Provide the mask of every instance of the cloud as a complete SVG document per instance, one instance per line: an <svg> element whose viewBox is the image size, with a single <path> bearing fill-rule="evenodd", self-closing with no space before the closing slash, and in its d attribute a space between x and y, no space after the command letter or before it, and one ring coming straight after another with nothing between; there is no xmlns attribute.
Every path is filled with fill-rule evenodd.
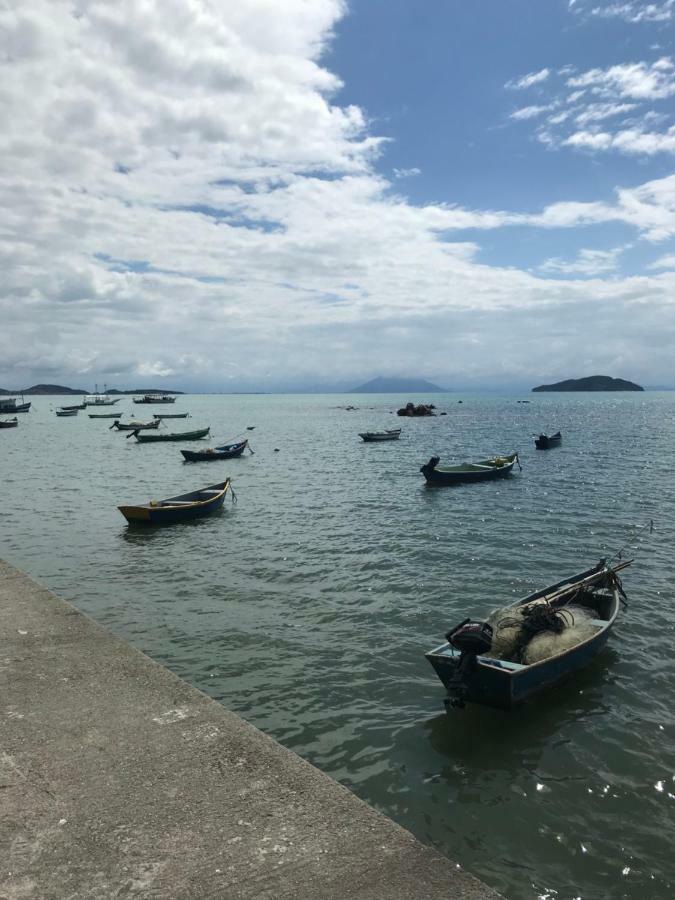
<svg viewBox="0 0 675 900"><path fill-rule="evenodd" d="M557 274L559 273L577 275L589 277L608 273L616 271L619 255L627 248L619 247L607 251L588 249L580 250L575 260L569 261L558 258L550 258L539 266L539 271L546 274L551 273Z"/></svg>
<svg viewBox="0 0 675 900"><path fill-rule="evenodd" d="M605 19L615 18L631 24L652 23L660 23L672 21L675 10L675 0L661 0L661 2L640 2L636 0L629 2L611 2L600 5L589 7L589 3L595 0L590 0L584 5L582 0L570 0L569 5L570 11L590 17Z"/></svg>
<svg viewBox="0 0 675 900"><path fill-rule="evenodd" d="M668 254L660 257L649 266L650 269L675 269L675 254Z"/></svg>
<svg viewBox="0 0 675 900"><path fill-rule="evenodd" d="M518 109L511 113L509 117L515 120L527 120L539 116L550 108L547 106L541 106L533 105Z"/></svg>
<svg viewBox="0 0 675 900"><path fill-rule="evenodd" d="M641 61L573 72L566 66L556 72L557 82L548 85L548 102L525 107L509 114L511 120L527 121L536 119L535 133L540 142L552 149L566 147L592 153L611 152L644 157L675 152L674 127L669 124L672 118L669 111L662 112L652 107L675 96L675 65L669 57L662 56L652 62Z"/></svg>
<svg viewBox="0 0 675 900"><path fill-rule="evenodd" d="M540 84L548 79L551 71L547 68L542 69L525 75L518 79L507 82L505 86L509 89L519 90L526 89L535 85Z"/></svg>
<svg viewBox="0 0 675 900"><path fill-rule="evenodd" d="M346 7L340 0L287 0L282 10L274 0L135 2L25 0L5 3L1 11L0 170L0 358L5 386L25 384L31 372L94 382L103 374L128 384L141 377L195 386L222 384L224 363L253 380L359 376L377 366L412 371L524 374L524 359L535 371L550 366L548 337L568 330L571 355L583 344L601 369L620 356L636 368L671 364L669 352L652 349L669 330L675 274L666 271L641 277L577 280L560 268L545 278L515 267L486 265L479 237L494 229L578 229L619 221L650 241L675 235L675 181L665 179L618 191L609 201L557 203L532 211L465 208L448 202L413 206L378 169L383 141L373 131L366 110L339 103L340 80L323 66L322 56ZM603 324L603 347L584 337L584 325L595 318ZM548 69L520 78L519 89L548 82ZM561 367L566 357L556 344Z"/></svg>
<svg viewBox="0 0 675 900"><path fill-rule="evenodd" d="M421 174L421 169L415 167L410 168L395 168L392 170L395 178L398 179L417 176Z"/></svg>

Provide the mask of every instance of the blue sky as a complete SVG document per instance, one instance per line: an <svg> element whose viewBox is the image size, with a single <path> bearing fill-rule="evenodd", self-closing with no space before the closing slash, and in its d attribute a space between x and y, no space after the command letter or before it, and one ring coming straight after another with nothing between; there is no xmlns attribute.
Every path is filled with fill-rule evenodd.
<svg viewBox="0 0 675 900"><path fill-rule="evenodd" d="M213 0L77 0L8 0L0 12L0 115L5 126L0 134L0 266L0 386L16 388L36 380L132 387L139 384L213 390L274 389L356 384L378 375L414 375L461 387L522 386L576 375L609 374L651 384L674 383L671 348L675 335L675 0L484 0L474 3L389 0L239 0L235 5Z"/></svg>

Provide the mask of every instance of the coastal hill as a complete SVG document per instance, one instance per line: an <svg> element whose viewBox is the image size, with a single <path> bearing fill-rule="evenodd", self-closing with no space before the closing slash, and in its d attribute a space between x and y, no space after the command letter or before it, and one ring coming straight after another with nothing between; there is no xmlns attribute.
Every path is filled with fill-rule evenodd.
<svg viewBox="0 0 675 900"><path fill-rule="evenodd" d="M416 393L445 392L445 389L421 378L387 377L376 377L370 381L357 387L352 389L349 393Z"/></svg>
<svg viewBox="0 0 675 900"><path fill-rule="evenodd" d="M0 395L86 395L87 391L80 389L74 389L62 386L50 384L38 384L28 388L17 390L10 390L0 389Z"/></svg>
<svg viewBox="0 0 675 900"><path fill-rule="evenodd" d="M0 388L0 396L5 395L84 395L90 393L82 389L75 389L63 386L50 384L39 384L25 389L9 390ZM184 393L180 391L148 388L143 389L123 390L111 389L100 392L111 395L124 395L167 394L176 395Z"/></svg>
<svg viewBox="0 0 675 900"><path fill-rule="evenodd" d="M644 388L632 382L623 379L604 376L590 376L585 378L575 379L568 379L554 384L542 385L533 388L531 392L570 392L577 391L581 392L588 391L643 391Z"/></svg>

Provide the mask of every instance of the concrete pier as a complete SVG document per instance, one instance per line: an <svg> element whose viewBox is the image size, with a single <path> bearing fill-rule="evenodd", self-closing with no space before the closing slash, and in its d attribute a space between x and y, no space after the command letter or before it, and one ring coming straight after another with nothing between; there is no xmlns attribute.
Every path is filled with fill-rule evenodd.
<svg viewBox="0 0 675 900"><path fill-rule="evenodd" d="M319 771L142 654L98 627L94 622L14 568L0 561L0 899L5 900L70 900L110 898L303 900L448 900L454 898L493 900L499 896Z"/></svg>

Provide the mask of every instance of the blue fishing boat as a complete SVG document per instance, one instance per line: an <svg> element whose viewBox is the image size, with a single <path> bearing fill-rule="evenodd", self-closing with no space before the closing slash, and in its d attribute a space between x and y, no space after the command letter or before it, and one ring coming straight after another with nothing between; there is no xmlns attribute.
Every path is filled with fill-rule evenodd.
<svg viewBox="0 0 675 900"><path fill-rule="evenodd" d="M180 451L186 461L192 462L199 461L211 461L235 458L241 456L248 445L248 441L246 440L240 442L207 449L203 451L196 451L182 450Z"/></svg>
<svg viewBox="0 0 675 900"><path fill-rule="evenodd" d="M535 447L540 450L553 448L561 445L562 439L560 431L550 436L544 433L535 438Z"/></svg>
<svg viewBox="0 0 675 900"><path fill-rule="evenodd" d="M231 487L231 482L228 477L223 482L181 495L158 501L150 501L145 504L134 506L119 506L118 509L130 524L151 525L170 524L190 520L208 515L222 508L226 494Z"/></svg>
<svg viewBox="0 0 675 900"><path fill-rule="evenodd" d="M468 702L508 709L532 698L565 680L589 664L605 646L625 595L617 572L629 565L629 560L612 566L602 559L596 566L536 592L508 606L506 610L512 614L507 627L516 627L529 643L547 630L561 634L575 620L570 608L583 610L585 628L582 639L536 662L527 663L527 651L515 653L516 659L498 658L496 635L488 622L465 620L446 634L446 642L425 655L447 690L446 707L461 707Z"/></svg>

